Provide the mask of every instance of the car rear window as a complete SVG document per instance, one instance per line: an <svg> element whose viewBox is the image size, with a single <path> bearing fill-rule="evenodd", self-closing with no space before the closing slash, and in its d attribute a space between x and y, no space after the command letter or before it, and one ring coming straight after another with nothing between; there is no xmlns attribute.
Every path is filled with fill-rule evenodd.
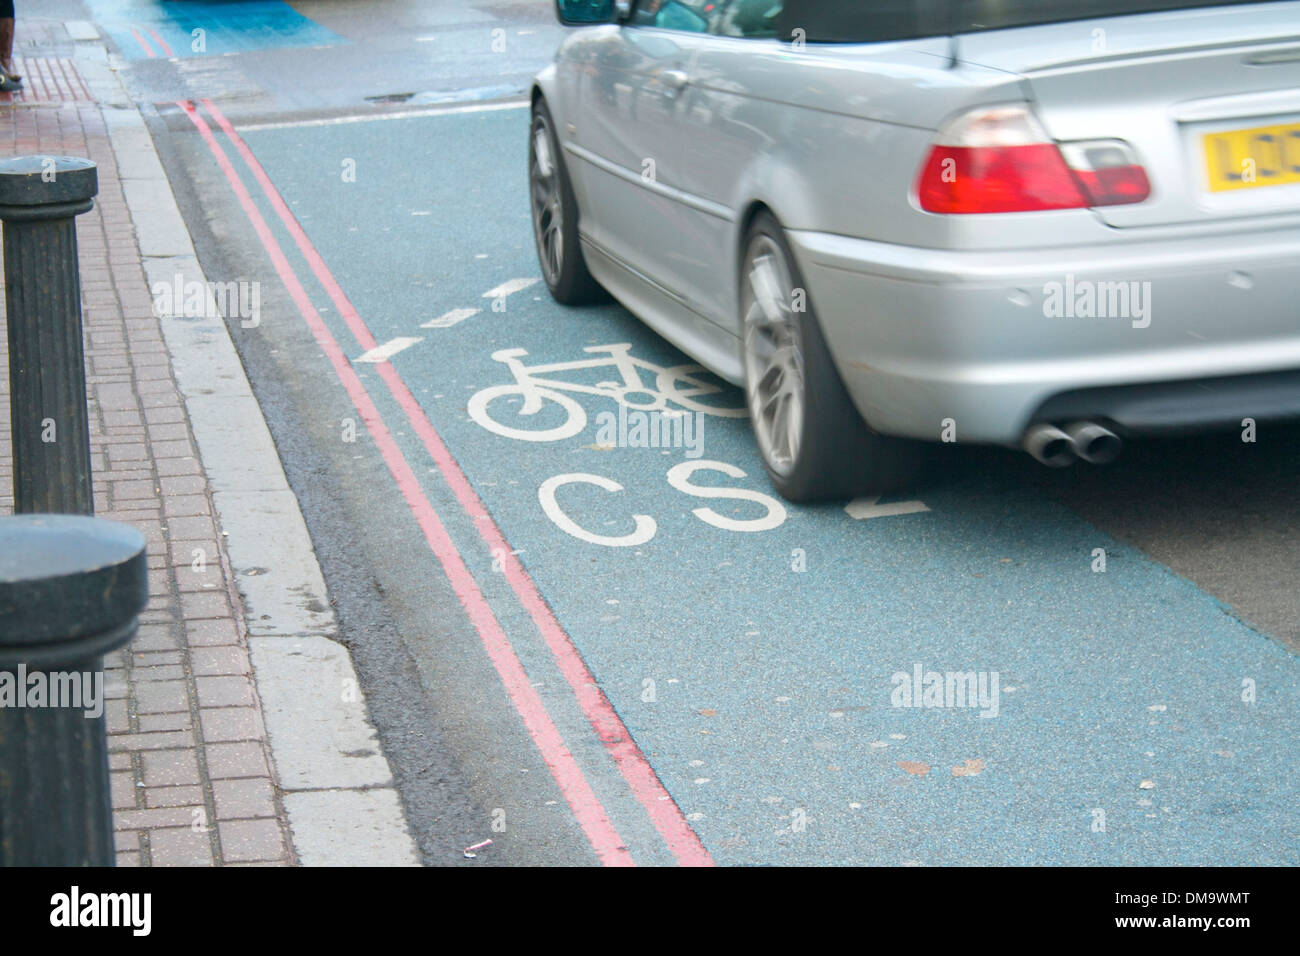
<svg viewBox="0 0 1300 956"><path fill-rule="evenodd" d="M787 39L802 30L802 37L809 42L877 42L983 31L1050 23L1153 12L1266 2L1275 0L785 0L779 34Z"/></svg>

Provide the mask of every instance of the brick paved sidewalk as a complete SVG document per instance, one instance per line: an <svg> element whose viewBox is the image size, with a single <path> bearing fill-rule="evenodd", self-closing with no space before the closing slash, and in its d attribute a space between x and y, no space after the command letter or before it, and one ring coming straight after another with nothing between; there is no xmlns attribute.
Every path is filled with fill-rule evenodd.
<svg viewBox="0 0 1300 956"><path fill-rule="evenodd" d="M78 219L96 516L125 522L141 530L148 542L150 600L135 641L106 660L107 719L118 861L123 865L281 864L294 862L283 807L270 766L267 738L251 672L242 612L214 517L209 488L153 305L101 111L92 103L74 101L64 104L0 105L0 150L4 155L61 154L89 157L98 164L100 190L94 210ZM6 344L0 344L0 514L10 514L13 504Z"/></svg>

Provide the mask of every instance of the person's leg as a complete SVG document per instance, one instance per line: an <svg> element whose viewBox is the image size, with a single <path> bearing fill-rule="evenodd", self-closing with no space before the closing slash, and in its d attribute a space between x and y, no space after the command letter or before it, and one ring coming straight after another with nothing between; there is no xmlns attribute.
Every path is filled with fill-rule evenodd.
<svg viewBox="0 0 1300 956"><path fill-rule="evenodd" d="M0 69L12 80L16 82L20 79L14 72L12 56L15 22L14 0L0 0Z"/></svg>

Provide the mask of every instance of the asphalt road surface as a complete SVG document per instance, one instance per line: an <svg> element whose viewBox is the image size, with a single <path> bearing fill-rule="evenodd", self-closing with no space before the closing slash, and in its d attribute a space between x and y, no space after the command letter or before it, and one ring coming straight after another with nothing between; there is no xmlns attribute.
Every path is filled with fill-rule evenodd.
<svg viewBox="0 0 1300 956"><path fill-rule="evenodd" d="M145 0L86 0L87 13L113 38L134 95L144 104L210 280L260 282L262 317L256 329L229 323L303 508L426 862L461 863L460 848L490 835L496 843L474 863L1296 864L1300 837L1294 743L1300 734L1300 529L1298 428L1262 427L1254 444L1235 434L1140 444L1112 467L1049 471L1012 451L951 447L908 498L802 507L780 503L768 487L735 390L722 387L615 304L576 309L554 305L540 282L526 205L527 84L561 36L547 1L174 4ZM678 447L635 447L637 421L682 425ZM935 701L931 675L974 674L975 699Z"/></svg>

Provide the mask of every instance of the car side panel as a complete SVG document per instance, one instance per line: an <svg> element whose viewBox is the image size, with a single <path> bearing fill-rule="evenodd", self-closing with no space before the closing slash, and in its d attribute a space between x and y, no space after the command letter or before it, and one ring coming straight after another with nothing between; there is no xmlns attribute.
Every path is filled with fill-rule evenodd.
<svg viewBox="0 0 1300 956"><path fill-rule="evenodd" d="M577 74L577 104L562 130L562 147L571 177L581 182L581 233L660 283L667 284L673 270L669 259L674 246L676 205L663 191L675 182L678 156L673 148L672 119L675 92L662 81L663 73L680 65L686 56L669 31L644 31L630 27L606 26L580 32L578 40L565 46L564 56Z"/></svg>

